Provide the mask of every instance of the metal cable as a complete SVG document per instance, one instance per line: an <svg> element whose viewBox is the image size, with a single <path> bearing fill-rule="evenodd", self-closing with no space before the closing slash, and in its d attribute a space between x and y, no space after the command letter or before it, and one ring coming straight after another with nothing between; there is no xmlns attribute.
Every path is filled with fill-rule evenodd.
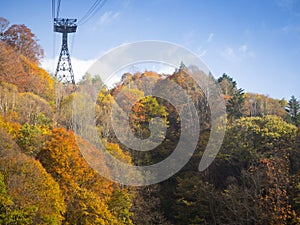
<svg viewBox="0 0 300 225"><path fill-rule="evenodd" d="M57 11L56 19L57 18L59 18L59 14L60 10L61 0L58 0Z"/></svg>
<svg viewBox="0 0 300 225"><path fill-rule="evenodd" d="M54 20L55 16L55 0L52 0L52 20Z"/></svg>
<svg viewBox="0 0 300 225"><path fill-rule="evenodd" d="M93 4L89 9L79 21L82 21L86 19L99 3L101 0L96 0Z"/></svg>
<svg viewBox="0 0 300 225"><path fill-rule="evenodd" d="M88 11L82 18L83 19L79 20L78 25L82 25L88 22L102 6L105 4L106 0L96 0L96 1Z"/></svg>

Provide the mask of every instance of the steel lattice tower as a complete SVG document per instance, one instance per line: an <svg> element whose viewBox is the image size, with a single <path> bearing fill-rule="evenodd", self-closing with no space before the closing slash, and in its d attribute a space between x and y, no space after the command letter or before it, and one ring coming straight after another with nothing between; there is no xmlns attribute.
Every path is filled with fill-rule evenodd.
<svg viewBox="0 0 300 225"><path fill-rule="evenodd" d="M60 54L55 74L55 76L58 80L59 81L66 85L69 84L75 84L74 74L72 68L70 56L68 48L68 33L75 33L77 28L76 24L77 20L75 19L71 19L55 18L54 21L54 31L60 33L62 33L62 45Z"/></svg>

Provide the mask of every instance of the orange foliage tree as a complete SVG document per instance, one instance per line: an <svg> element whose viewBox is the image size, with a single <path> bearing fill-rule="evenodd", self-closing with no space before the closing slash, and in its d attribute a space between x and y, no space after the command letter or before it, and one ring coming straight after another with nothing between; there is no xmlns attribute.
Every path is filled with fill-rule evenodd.
<svg viewBox="0 0 300 225"><path fill-rule="evenodd" d="M13 141L2 127L0 130L0 171L3 175L7 190L13 202L12 209L16 209L24 211L29 222L24 224L49 224L56 225L61 224L63 219L62 215L65 211L65 205L59 185L54 180L46 171L38 161L21 153L17 145ZM16 217L14 222L18 221L18 217ZM15 224L22 224L21 222Z"/></svg>
<svg viewBox="0 0 300 225"><path fill-rule="evenodd" d="M43 51L39 44L37 43L37 39L36 37L31 31L28 27L23 24L21 25L17 25L15 24L11 26L4 32L3 36L3 40L9 45L17 52L20 54L25 56L32 61L37 63L39 59L43 56Z"/></svg>
<svg viewBox="0 0 300 225"><path fill-rule="evenodd" d="M44 147L37 157L46 169L55 179L59 183L64 195L65 201L67 205L67 211L65 215L65 221L69 224L123 224L108 210L108 202L113 192L117 185L100 176L97 172L90 168L89 166L82 156L77 144L78 144L82 147L90 148L94 148L92 145L78 137L77 142L74 133L63 128L54 128L49 138Z"/></svg>

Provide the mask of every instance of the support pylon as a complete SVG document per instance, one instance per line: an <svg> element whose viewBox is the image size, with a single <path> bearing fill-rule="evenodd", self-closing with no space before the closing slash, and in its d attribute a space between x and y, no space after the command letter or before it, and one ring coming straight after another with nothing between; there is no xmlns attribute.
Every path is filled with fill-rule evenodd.
<svg viewBox="0 0 300 225"><path fill-rule="evenodd" d="M77 28L76 21L78 20L74 19L69 19L55 18L54 21L54 31L57 32L62 33L62 45L60 54L55 74L56 79L66 85L71 84L75 84L74 74L72 68L70 56L68 48L68 33L75 33Z"/></svg>

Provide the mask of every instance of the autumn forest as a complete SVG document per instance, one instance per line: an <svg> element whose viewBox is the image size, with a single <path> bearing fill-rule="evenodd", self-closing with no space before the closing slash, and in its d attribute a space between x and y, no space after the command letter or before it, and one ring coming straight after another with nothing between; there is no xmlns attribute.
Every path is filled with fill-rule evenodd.
<svg viewBox="0 0 300 225"><path fill-rule="evenodd" d="M110 88L103 86L97 94L94 119L98 133L110 154L124 162L133 165L149 165L159 162L170 155L176 146L181 135L181 121L175 107L162 98L147 96L139 89L144 84L138 82L140 78L148 77L152 87L158 88L168 80L175 82L185 90L191 98L199 116L200 133L195 151L188 163L175 175L160 183L137 187L116 183L102 176L89 165L81 153L80 148L95 149L94 145L74 132L74 117L73 102L76 94L61 84L51 75L39 66L43 55L43 50L36 37L26 25L10 24L5 18L0 18L0 224L13 225L39 224L100 225L156 225L237 224L300 224L300 102L294 95L287 99L277 99L243 90L233 78L225 73L216 80L223 92L222 96L226 105L227 124L225 136L221 149L213 163L206 170L199 172L198 166L208 141L211 129L210 119L211 113L204 93L191 76L192 70L182 62L173 74L160 74L154 71L143 71L132 73L124 73L120 81ZM120 143L111 125L110 116L112 106L116 101L115 97L122 91L124 105L119 103L120 108L125 107L127 101L137 101L132 108L129 120L131 129L137 138L145 139L150 135L149 122L153 117L159 117L168 124L164 142L152 151L144 152L134 151ZM97 87L102 84L100 77L87 74L76 85L76 89ZM136 86L128 88L129 82L136 82ZM164 90L172 96L172 89ZM109 170L109 165L104 165L105 169Z"/></svg>

